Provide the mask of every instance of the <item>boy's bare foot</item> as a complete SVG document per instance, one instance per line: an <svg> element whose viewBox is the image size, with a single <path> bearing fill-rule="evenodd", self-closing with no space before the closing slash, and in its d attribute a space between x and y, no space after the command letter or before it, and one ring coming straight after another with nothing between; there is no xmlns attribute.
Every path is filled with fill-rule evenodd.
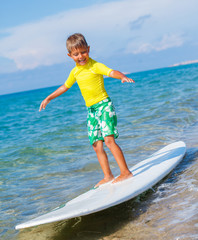
<svg viewBox="0 0 198 240"><path fill-rule="evenodd" d="M115 176L111 175L107 177L106 177L103 179L93 187L95 188L101 185L109 182L113 180L115 178L113 177Z"/></svg>
<svg viewBox="0 0 198 240"><path fill-rule="evenodd" d="M115 183L120 182L129 178L133 177L133 174L130 172L124 175L122 174L115 179L112 183Z"/></svg>

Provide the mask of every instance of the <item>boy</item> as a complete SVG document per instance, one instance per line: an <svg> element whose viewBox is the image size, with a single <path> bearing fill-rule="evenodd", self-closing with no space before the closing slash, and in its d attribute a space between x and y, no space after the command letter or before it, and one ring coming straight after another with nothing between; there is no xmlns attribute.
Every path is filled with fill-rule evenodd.
<svg viewBox="0 0 198 240"><path fill-rule="evenodd" d="M109 68L102 64L95 61L89 57L90 48L82 34L77 33L68 37L66 44L68 52L68 56L72 58L76 63L76 67L74 67L65 83L45 99L41 103L39 111L45 108L48 103L53 99L68 91L71 86L77 81L88 110L88 116L87 121L89 140L95 151L105 177L97 184L94 186L96 187L113 180L114 183L124 180L133 176L133 175L128 168L122 151L115 141L118 136L117 125L117 119L113 105L104 87L104 83L103 74L113 78L121 79L122 83L127 82L134 82L134 80L129 78L120 72ZM106 153L103 147L103 141L110 150L116 160L120 170L120 176L115 179L111 171Z"/></svg>

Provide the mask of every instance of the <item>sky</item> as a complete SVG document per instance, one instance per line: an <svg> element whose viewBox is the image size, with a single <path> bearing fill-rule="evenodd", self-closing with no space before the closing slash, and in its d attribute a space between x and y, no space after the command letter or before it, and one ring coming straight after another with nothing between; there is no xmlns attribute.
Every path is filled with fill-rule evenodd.
<svg viewBox="0 0 198 240"><path fill-rule="evenodd" d="M68 0L36 0L32 1L20 0L0 0L1 4L0 11L0 75L1 87L0 94L62 84L60 83L65 81L72 67L74 66L67 54L65 43L68 36L74 33L79 32L84 34L90 47L90 56L96 60L105 64L114 69L129 73L158 68L166 67L179 62L198 59L198 33L197 28L198 16L197 12L198 6L198 0L102 0L78 0L72 1ZM42 80L33 80L27 77L34 75L37 79L40 73L43 77ZM55 73L60 75L59 80L46 77Z"/></svg>

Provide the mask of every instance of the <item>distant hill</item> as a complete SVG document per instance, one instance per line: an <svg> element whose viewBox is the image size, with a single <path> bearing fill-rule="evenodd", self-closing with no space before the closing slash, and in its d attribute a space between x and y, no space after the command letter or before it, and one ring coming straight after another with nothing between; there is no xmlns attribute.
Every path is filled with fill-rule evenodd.
<svg viewBox="0 0 198 240"><path fill-rule="evenodd" d="M169 67L173 67L182 65L186 65L191 64L198 63L198 60L189 60L191 61L186 61L179 63L174 64Z"/></svg>

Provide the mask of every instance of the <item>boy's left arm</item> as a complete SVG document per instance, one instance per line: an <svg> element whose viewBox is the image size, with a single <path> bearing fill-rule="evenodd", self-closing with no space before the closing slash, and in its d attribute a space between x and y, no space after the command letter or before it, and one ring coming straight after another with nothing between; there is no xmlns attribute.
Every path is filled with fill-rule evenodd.
<svg viewBox="0 0 198 240"><path fill-rule="evenodd" d="M109 76L113 78L120 79L122 83L127 82L134 83L135 81L131 78L129 78L125 75L119 71L115 70L112 70L109 75Z"/></svg>

